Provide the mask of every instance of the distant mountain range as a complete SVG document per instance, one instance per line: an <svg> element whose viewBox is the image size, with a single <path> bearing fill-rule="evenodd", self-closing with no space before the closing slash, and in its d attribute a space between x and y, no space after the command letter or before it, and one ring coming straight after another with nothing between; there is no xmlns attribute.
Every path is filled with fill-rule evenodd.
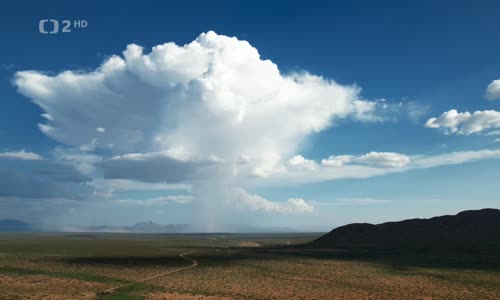
<svg viewBox="0 0 500 300"><path fill-rule="evenodd" d="M472 251L500 251L500 209L482 209L461 212L453 216L441 216L428 219L411 219L398 222L391 222L375 225L364 223L351 224L339 227L313 241L309 245L318 248L334 248L350 250L419 250L446 251L451 250Z"/></svg>
<svg viewBox="0 0 500 300"><path fill-rule="evenodd" d="M97 232L120 233L179 233L186 232L189 227L189 224L166 224L168 225L157 224L151 221L146 222L142 222L129 226L92 226L88 227L72 226L66 227L64 231L83 232Z"/></svg>
<svg viewBox="0 0 500 300"><path fill-rule="evenodd" d="M428 219L412 219L396 222L389 222L376 225L364 223L356 223L339 227L313 241L307 245L316 248L332 248L352 250L388 250L403 249L424 250L428 249L437 250L447 250L452 249L472 251L476 249L495 249L500 251L500 209L481 209L461 212L453 216L441 216ZM114 233L194 233L205 232L204 227L190 224L170 224L164 225L151 222L142 222L127 226L64 226L64 228L51 229L43 228L41 226L14 219L0 220L0 232L91 232ZM289 228L277 227L258 227L249 225L233 224L225 224L217 232L234 233L284 233L301 231Z"/></svg>
<svg viewBox="0 0 500 300"><path fill-rule="evenodd" d="M188 224L170 224L164 225L155 223L151 221L138 223L128 226L81 226L71 225L60 228L48 228L14 219L8 220L0 220L0 232L84 232L107 233L194 233L205 232L204 226L200 226ZM298 232L290 228L274 227L258 227L249 225L233 224L227 224L221 226L220 232L229 233L275 233Z"/></svg>

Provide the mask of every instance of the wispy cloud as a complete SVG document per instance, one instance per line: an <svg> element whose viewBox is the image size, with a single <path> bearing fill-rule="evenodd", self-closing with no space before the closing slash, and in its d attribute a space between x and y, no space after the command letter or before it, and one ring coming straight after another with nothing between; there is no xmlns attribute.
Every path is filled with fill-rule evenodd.
<svg viewBox="0 0 500 300"><path fill-rule="evenodd" d="M433 155L408 155L391 152L372 152L360 155L343 155L331 156L318 162L299 156L292 158L293 162L289 161L275 173L270 176L263 178L253 178L254 184L269 185L282 185L325 181L345 179L367 178L389 174L405 172L417 169L424 169L450 165L462 164L487 159L496 159L500 158L500 149L482 149L484 150L463 151L459 151Z"/></svg>
<svg viewBox="0 0 500 300"><path fill-rule="evenodd" d="M379 199L369 198L339 198L332 202L321 202L317 201L311 202L315 207L326 206L348 206L355 205L353 206L360 205L370 205L385 204L393 202L392 200Z"/></svg>
<svg viewBox="0 0 500 300"><path fill-rule="evenodd" d="M0 155L0 159L9 159L28 160L41 160L44 158L38 154L31 152L27 152L23 149L24 150L5 152L1 152Z"/></svg>
<svg viewBox="0 0 500 300"><path fill-rule="evenodd" d="M118 204L130 205L139 206L158 206L167 205L173 202L182 204L186 204L192 202L193 197L188 195L175 195L171 196L157 197L145 199L117 199L112 201Z"/></svg>

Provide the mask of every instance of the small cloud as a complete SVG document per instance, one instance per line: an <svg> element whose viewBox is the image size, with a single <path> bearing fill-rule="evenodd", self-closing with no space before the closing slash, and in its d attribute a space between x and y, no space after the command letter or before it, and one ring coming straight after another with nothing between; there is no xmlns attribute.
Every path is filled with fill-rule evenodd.
<svg viewBox="0 0 500 300"><path fill-rule="evenodd" d="M248 192L240 188L236 188L232 190L231 196L227 200L233 205L237 207L241 207L252 210L257 211L262 211L268 213L310 213L314 211L314 206L309 203L301 198L290 198L285 202L281 202L271 201L261 196L249 194Z"/></svg>
<svg viewBox="0 0 500 300"><path fill-rule="evenodd" d="M105 128L101 127L98 127L97 129L96 127L96 131L100 133L104 133L105 132Z"/></svg>
<svg viewBox="0 0 500 300"><path fill-rule="evenodd" d="M112 197L113 197L113 189L106 189L108 190L99 191L97 190L93 192L93 196L96 198L99 198L108 199Z"/></svg>
<svg viewBox="0 0 500 300"><path fill-rule="evenodd" d="M45 113L41 115L42 117L50 121L53 121L54 120L52 116L50 114L46 113Z"/></svg>
<svg viewBox="0 0 500 300"><path fill-rule="evenodd" d="M27 152L24 150L19 150L21 151L6 152L0 153L0 159L8 159L27 160L41 160L44 158L43 157L35 153L31 152Z"/></svg>
<svg viewBox="0 0 500 300"><path fill-rule="evenodd" d="M325 166L338 167L340 167L352 161L355 157L351 155L340 155L338 156L330 156L326 159L322 159L321 164Z"/></svg>
<svg viewBox="0 0 500 300"><path fill-rule="evenodd" d="M404 167L410 163L410 158L406 155L393 152L371 152L360 156L356 158L356 161L360 163L366 164L383 167Z"/></svg>
<svg viewBox="0 0 500 300"><path fill-rule="evenodd" d="M316 167L316 163L312 160L307 159L305 158L301 155L296 155L290 159L289 162L289 163L291 166L308 168L311 169L315 169Z"/></svg>
<svg viewBox="0 0 500 300"><path fill-rule="evenodd" d="M499 100L500 98L500 79L496 80L494 80L488 85L485 96L489 100Z"/></svg>
<svg viewBox="0 0 500 300"><path fill-rule="evenodd" d="M485 130L493 128L500 128L500 112L494 110L476 111L472 113L467 111L465 112L459 112L455 109L452 109L443 113L438 117L434 117L427 120L424 127L438 129L449 135L453 134L462 135L467 135L475 133L479 133Z"/></svg>
<svg viewBox="0 0 500 300"><path fill-rule="evenodd" d="M321 164L325 166L338 167L350 164L361 164L373 166L384 167L404 167L410 163L410 158L406 155L393 152L377 152L373 151L359 156L347 155L331 156L321 161Z"/></svg>

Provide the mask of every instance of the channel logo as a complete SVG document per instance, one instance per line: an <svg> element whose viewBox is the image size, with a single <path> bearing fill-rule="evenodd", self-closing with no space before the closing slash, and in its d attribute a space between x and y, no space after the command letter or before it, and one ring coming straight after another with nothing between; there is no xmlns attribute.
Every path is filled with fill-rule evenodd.
<svg viewBox="0 0 500 300"><path fill-rule="evenodd" d="M85 20L64 20L60 21L56 19L40 19L39 22L39 32L42 34L49 34L68 33L72 32L72 29L80 29L88 27L88 22Z"/></svg>

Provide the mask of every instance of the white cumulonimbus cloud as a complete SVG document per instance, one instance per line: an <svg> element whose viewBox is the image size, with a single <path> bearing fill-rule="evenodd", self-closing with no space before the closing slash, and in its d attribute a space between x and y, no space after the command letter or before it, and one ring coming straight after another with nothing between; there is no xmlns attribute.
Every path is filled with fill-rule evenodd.
<svg viewBox="0 0 500 300"><path fill-rule="evenodd" d="M359 95L360 89L355 86L341 85L331 80L305 72L283 74L272 61L261 58L257 50L247 42L208 31L187 45L180 46L171 42L156 46L147 54L141 46L129 44L122 56L114 55L104 61L101 66L92 71L65 71L52 76L39 71L21 71L16 73L13 82L21 94L29 98L43 109L45 122L38 124L42 132L65 145L80 149L77 156L86 158L84 165L73 161L77 153L66 150L59 153L70 163L89 174L95 171L87 162L102 168L105 178L116 180L133 180L158 183L163 182L180 183L192 180L211 180L210 172L203 172L212 165L218 165L218 174L225 176L268 176L281 169L283 160L293 154L305 137L331 126L336 120L348 118L368 122L380 121L375 112L382 104L364 100ZM267 211L288 211L301 207L303 200L292 199L284 206L270 208L261 201L252 201ZM113 157L98 159L83 153L101 149L112 153Z"/></svg>
<svg viewBox="0 0 500 300"><path fill-rule="evenodd" d="M108 197L115 190L152 188L162 190L181 188L193 193L203 211L220 208L223 204L268 212L312 212L312 206L301 198L292 198L284 202L274 202L241 189L259 180L271 184L320 181L344 178L364 178L418 168L426 168L500 156L500 152L495 150L460 152L431 157L406 155L392 152L372 152L360 155L345 155L331 156L318 162L296 154L297 149L307 136L321 131L346 118L364 122L379 122L403 109L415 120L424 112L413 104L409 106L387 104L385 100L369 101L361 99L359 88L353 85L341 85L332 80L305 72L283 74L272 61L261 58L257 50L247 42L208 31L187 45L179 46L172 42L156 46L147 54L139 45L129 44L122 55L114 55L104 61L100 67L91 71L65 71L52 76L36 70L16 72L13 82L18 91L42 108L45 122L38 125L43 133L68 146L56 149L53 154L65 168L58 177L78 183L85 182L99 190L99 196ZM438 117L429 119L425 126L442 130L451 134L469 134L500 127L500 113L495 111L459 112L451 110ZM28 160L36 166L42 158L27 152L5 152L2 158ZM498 82L494 80L488 89L488 96L491 100L497 96ZM172 198L154 198L152 202L127 202L147 205L169 202ZM31 180L43 183L49 175L42 174ZM67 170L77 170L86 176L79 178ZM99 172L103 174L105 178L87 178ZM17 172L13 169L4 175L8 177Z"/></svg>
<svg viewBox="0 0 500 300"><path fill-rule="evenodd" d="M500 98L500 79L496 80L493 80L488 86L486 92L486 98L489 100L499 100Z"/></svg>
<svg viewBox="0 0 500 300"><path fill-rule="evenodd" d="M476 111L472 113L467 111L463 113L453 109L443 113L439 117L429 118L425 124L425 127L430 128L440 129L446 134L454 134L467 135L475 133L480 133L486 130L491 129L500 128L500 112L494 110Z"/></svg>
<svg viewBox="0 0 500 300"><path fill-rule="evenodd" d="M401 105L392 106L383 100L373 101L362 100L359 87L339 84L332 80L305 72L283 74L272 61L261 58L257 50L247 42L208 31L183 47L171 42L156 46L147 54L139 45L128 45L122 55L114 55L104 61L100 67L91 71L65 71L52 76L36 70L16 72L13 82L19 92L42 108L45 121L38 126L42 132L67 146L55 150L54 155L59 161L87 176L102 172L105 178L94 178L88 185L95 187L101 195L112 195L112 190L133 189L163 189L180 188L192 191L196 202L210 202L200 204L201 210L218 209L221 204L268 212L312 212L312 206L301 198L291 198L284 202L273 202L242 189L258 181L287 183L330 180L344 178L364 178L412 169L500 156L498 152L462 153L439 158L442 162L435 162L432 157L417 157L391 152L370 152L365 154L332 156L317 162L296 154L299 145L310 135L332 126L336 121L347 118L364 122L379 122L403 108L415 119L422 114L422 110ZM498 111L463 113L452 110L437 118L428 119L426 127L442 129L449 133L468 134L499 127ZM27 153L15 156L19 159L38 159ZM147 204L165 203L165 198L156 198ZM13 157L12 152L3 158Z"/></svg>
<svg viewBox="0 0 500 300"><path fill-rule="evenodd" d="M252 163L251 171L256 175L265 176L272 172L282 158L292 154L305 137L328 127L337 119L350 118L365 121L377 121L375 103L361 99L357 86L347 86L306 72L282 74L273 62L261 58L257 50L247 42L211 32L202 34L191 43L181 46L171 43L155 46L150 53L145 53L143 48L134 44L128 45L122 57L115 55L104 61L100 67L90 72L66 71L53 76L36 71L18 71L13 81L20 93L31 99L44 110L45 123L39 125L40 129L49 136L65 144L86 149L91 147L105 148L118 155L130 153L150 153L180 149L193 156L203 159L219 158L230 163L245 160Z"/></svg>

